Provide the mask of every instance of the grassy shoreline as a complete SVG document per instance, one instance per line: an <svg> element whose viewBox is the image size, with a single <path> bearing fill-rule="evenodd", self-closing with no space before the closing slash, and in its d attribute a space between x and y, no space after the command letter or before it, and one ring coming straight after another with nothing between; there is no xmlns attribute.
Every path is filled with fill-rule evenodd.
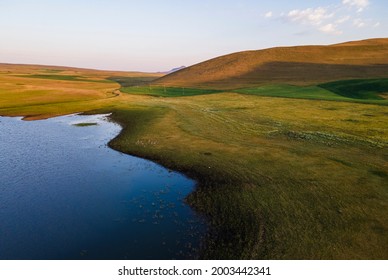
<svg viewBox="0 0 388 280"><path fill-rule="evenodd" d="M132 112L124 111L113 113L112 118L124 127L123 132L110 142L110 146L123 152L152 160L172 169L182 172L198 182L197 188L186 200L195 209L209 218L212 229L206 241L206 249L202 253L202 258L211 259L355 259L363 258L374 259L387 258L385 249L376 244L386 244L385 228L387 220L379 214L372 218L379 210L371 204L378 202L386 210L386 190L382 189L386 178L386 173L378 168L374 172L372 182L352 185L366 176L356 176L354 172L349 176L339 179L344 174L349 173L347 165L349 161L359 171L364 169L362 156L366 150L369 154L368 160L374 157L380 158L380 168L385 165L383 159L386 155L381 148L361 147L356 143L351 145L341 144L331 148L328 144L291 139L292 153L301 153L304 159L310 153L309 160L319 155L315 162L319 167L312 168L316 173L320 166L319 160L324 159L333 173L334 169L339 175L319 174L319 178L303 174L293 174L287 169L303 171L304 164L297 164L297 159L288 167L280 162L276 170L269 170L267 164L274 160L271 156L262 162L255 162L258 173L249 174L240 153L232 150L219 155L220 147L207 145L206 150L185 151L185 146L173 149L155 147L160 138L145 128L156 122L163 123L163 116L170 114L165 108L152 113L138 109ZM366 209L373 209L373 215L366 215L360 206L363 196L370 197ZM360 234L374 238L373 242L362 238L362 242L356 240L360 238ZM348 199L356 193L360 193L360 197ZM380 193L381 199L376 199L374 192ZM330 156L323 157L327 148ZM351 231L358 227L363 231ZM337 189L340 184L344 185L343 189ZM236 160L236 164L231 164L231 160ZM219 159L212 159L218 154ZM367 191L363 187L373 189ZM253 161L250 156L247 161ZM348 149L345 153L344 146Z"/></svg>
<svg viewBox="0 0 388 280"><path fill-rule="evenodd" d="M388 180L387 165L388 155L387 106L336 101L284 98L225 92L212 94L175 97L158 97L135 94L111 94L120 86L116 83L82 82L71 80L56 80L19 77L5 74L0 76L1 85L0 92L0 115L17 116L30 116L31 120L79 112L94 113L112 113L111 118L123 127L121 133L109 142L109 146L122 152L152 160L168 168L182 172L198 182L196 190L187 197L187 202L197 211L208 217L211 228L200 257L206 259L388 259L388 190L385 186ZM64 72L63 75L79 75L79 73Z"/></svg>
<svg viewBox="0 0 388 280"><path fill-rule="evenodd" d="M342 191L337 189L335 179L330 184L325 180L324 190L320 190L320 182L311 178L298 178L298 174L291 176L286 170L267 172L241 180L239 175L225 170L224 163L231 162L231 157L237 160L237 166L242 162L237 159L239 152L233 151L217 165L211 158L217 154L218 148L208 146L203 153L194 153L155 148L149 148L156 145L149 136L155 134L155 130L147 128L163 120L170 112L165 108L149 108L140 106L129 109L99 109L86 112L89 114L113 112L110 118L123 127L122 132L108 143L110 147L119 151L151 160L171 169L181 172L198 182L195 191L187 197L187 202L197 211L207 216L211 229L205 241L205 245L201 253L202 259L383 259L387 257L384 245L386 240L385 232L386 218L380 216L377 220L363 213L366 209L373 210L373 214L379 213L388 195L380 189L388 176L382 169L376 169L373 177L381 179L368 184L365 181L365 187L371 187L385 197L377 199L377 195L367 191L360 192L361 185L357 186L359 197L354 201L348 201L354 190L346 190L344 199ZM309 149L316 150L316 143L312 144L297 140L293 152L302 153L305 158ZM336 156L336 152L331 151L329 160L337 167L341 166L347 169L350 161ZM361 201L365 198L374 202L381 201L374 207L359 208ZM366 147L370 158L385 156L374 148ZM351 158L366 148L352 147ZM281 173L283 178L277 178L273 173ZM265 161L259 166L263 168L269 163ZM344 145L330 149L343 149ZM324 143L321 148L328 149ZM361 164L352 162L352 166ZM368 232L372 228L375 233ZM226 164L230 167L236 164ZM290 200L295 204L290 206Z"/></svg>

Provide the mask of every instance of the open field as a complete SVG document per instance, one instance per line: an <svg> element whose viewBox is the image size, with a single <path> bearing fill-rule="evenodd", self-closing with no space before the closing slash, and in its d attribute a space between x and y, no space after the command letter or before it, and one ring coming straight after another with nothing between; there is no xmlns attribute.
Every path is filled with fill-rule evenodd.
<svg viewBox="0 0 388 280"><path fill-rule="evenodd" d="M237 93L261 96L289 98L296 99L326 100L333 101L341 101L359 103L371 104L388 105L387 95L388 89L388 79L355 79L351 80L344 80L315 85L305 86L297 85L279 84L248 88L237 89L229 91ZM221 90L193 88L175 87L168 87L149 85L143 85L139 86L124 86L119 89L124 93L140 95L147 95L163 97L177 97L201 95L226 92Z"/></svg>
<svg viewBox="0 0 388 280"><path fill-rule="evenodd" d="M171 168L178 169L196 178L200 184L196 192L187 199L199 211L209 215L214 231L208 241L208 248L204 253L204 258L309 258L313 259L350 258L387 258L387 193L386 186L387 134L386 125L388 113L386 106L379 106L334 102L285 99L238 95L225 93L176 99L150 100L137 100L136 104L142 104L148 108L132 111L118 110L113 117L126 127L121 136L111 142L113 148L155 160Z"/></svg>
<svg viewBox="0 0 388 280"><path fill-rule="evenodd" d="M383 79L361 79L351 80L337 81L324 84L320 85L320 87L328 90L339 95L349 98L357 99L370 100L382 100L387 99L388 89L388 79L387 78Z"/></svg>
<svg viewBox="0 0 388 280"><path fill-rule="evenodd" d="M164 97L174 97L191 96L209 94L222 92L221 90L203 89L192 88L176 87L171 87L149 86L135 86L133 87L124 87L119 90L125 93L134 94L148 95Z"/></svg>
<svg viewBox="0 0 388 280"><path fill-rule="evenodd" d="M7 115L18 116L26 116L30 119L61 115L76 112L81 112L97 108L110 103L110 99L120 94L119 89L120 85L115 82L108 79L113 76L128 77L135 79L146 76L154 78L160 76L160 74L152 74L132 72L133 73L103 71L63 67L24 65L0 64L0 114L7 111Z"/></svg>
<svg viewBox="0 0 388 280"><path fill-rule="evenodd" d="M110 146L121 151L154 160L169 168L179 170L198 181L197 190L186 199L191 206L208 217L211 227L202 252L201 258L270 259L388 259L388 149L388 108L383 100L364 99L381 105L356 103L353 99L315 85L302 90L289 85L266 86L265 90L252 84L243 94L229 91L209 94L194 88L193 92L200 95L175 97L170 87L166 93L172 92L169 98L163 98L164 87L158 87L157 94L150 95L145 92L118 91L120 84L113 82L99 82L112 77L126 77L127 86L131 86L131 74L95 72L84 70L65 70L50 68L50 73L42 73L42 68L28 70L8 65L8 69L0 67L0 115L29 116L33 119L78 112L113 112L112 118L123 126L122 134L110 142ZM149 82L152 78L143 79L145 74L133 74L133 81ZM77 78L38 78L34 75L73 76ZM335 83L331 90L344 90ZM271 92L271 96L264 96L259 92ZM138 87L146 92L147 87Z"/></svg>
<svg viewBox="0 0 388 280"><path fill-rule="evenodd" d="M262 96L275 97L280 97L298 99L327 100L334 101L341 101L359 103L373 104L388 105L388 100L385 99L384 93L388 92L388 79L365 79L363 80L342 80L323 84L306 86L288 85L284 84L280 85L271 85L233 90L233 92Z"/></svg>

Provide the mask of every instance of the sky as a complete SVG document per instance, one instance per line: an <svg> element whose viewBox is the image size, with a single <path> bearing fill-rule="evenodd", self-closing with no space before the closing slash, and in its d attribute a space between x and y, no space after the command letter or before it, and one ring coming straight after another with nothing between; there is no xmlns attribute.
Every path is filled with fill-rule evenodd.
<svg viewBox="0 0 388 280"><path fill-rule="evenodd" d="M239 51L260 49L278 46L309 45L329 44L362 39L388 37L388 0L283 0L271 1L249 0L202 0L76 0L0 0L0 63L16 63L69 66L109 70L142 71L149 72L166 71L183 65L188 66L222 55Z"/></svg>

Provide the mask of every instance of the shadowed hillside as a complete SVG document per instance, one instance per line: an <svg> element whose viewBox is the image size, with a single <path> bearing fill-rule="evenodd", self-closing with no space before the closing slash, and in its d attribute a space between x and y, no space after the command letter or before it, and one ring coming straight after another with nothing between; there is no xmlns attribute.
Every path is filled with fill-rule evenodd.
<svg viewBox="0 0 388 280"><path fill-rule="evenodd" d="M280 47L254 51L247 51L235 53L215 58L189 67L157 79L154 84L169 86L200 87L210 88L229 89L257 86L266 84L285 83L302 85L327 82L335 80L374 77L372 78L388 77L388 38L350 42L326 46L312 46Z"/></svg>

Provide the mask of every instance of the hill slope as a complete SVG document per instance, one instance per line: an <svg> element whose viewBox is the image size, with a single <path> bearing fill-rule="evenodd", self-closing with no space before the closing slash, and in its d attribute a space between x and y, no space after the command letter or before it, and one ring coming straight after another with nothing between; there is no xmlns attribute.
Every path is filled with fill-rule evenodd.
<svg viewBox="0 0 388 280"><path fill-rule="evenodd" d="M172 73L154 81L154 84L170 86L198 87L228 89L255 86L272 83L307 84L320 83L351 78L388 77L388 38L372 39L325 46L312 46L280 47L261 50L239 52L215 58Z"/></svg>
<svg viewBox="0 0 388 280"><path fill-rule="evenodd" d="M159 73L149 73L134 71L121 71L101 70L81 68L64 66L40 65L28 64L21 64L1 63L0 61L0 75L13 74L21 75L23 74L46 75L70 75L89 76L95 78L108 78L113 76L124 77L159 77L163 75Z"/></svg>

